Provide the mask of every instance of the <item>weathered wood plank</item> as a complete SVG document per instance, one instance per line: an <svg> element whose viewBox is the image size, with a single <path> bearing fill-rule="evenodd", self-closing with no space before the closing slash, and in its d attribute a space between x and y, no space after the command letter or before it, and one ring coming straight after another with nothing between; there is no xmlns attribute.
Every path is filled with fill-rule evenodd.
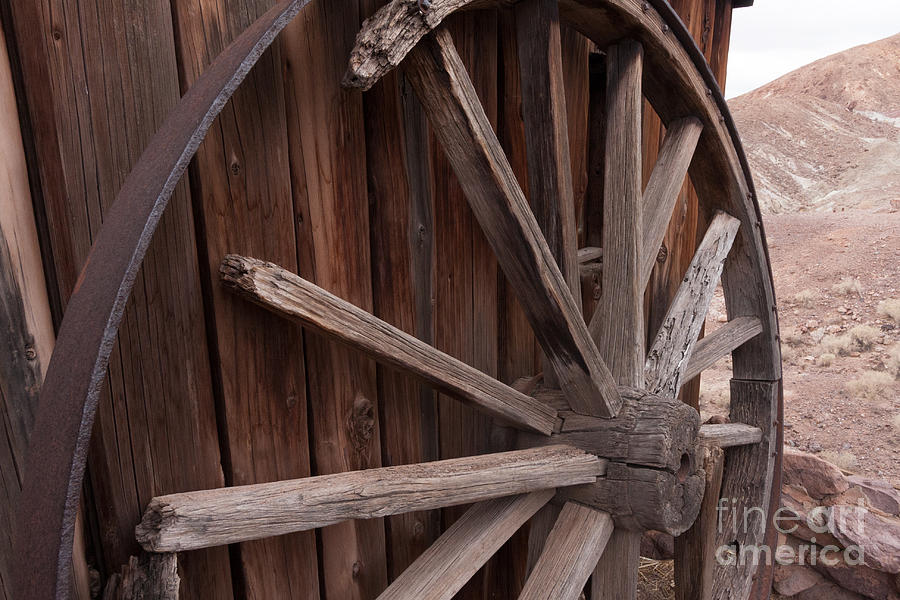
<svg viewBox="0 0 900 600"><path fill-rule="evenodd" d="M577 307L528 207L526 200L487 120L447 30L438 30L411 53L407 71L466 193L471 206L490 242L501 266L517 292L538 339L553 365L562 388L566 391L575 410L599 416L610 416L616 413L620 400L609 373L592 344Z"/></svg>
<svg viewBox="0 0 900 600"><path fill-rule="evenodd" d="M610 367L617 384L644 387L643 365L644 329L643 306L643 286L640 281L640 261L642 256L641 145L641 119L643 98L641 94L642 61L643 51L641 45L632 41L626 41L609 48L607 54L606 158L604 171L603 238L604 266L602 274L603 289L614 291L603 295L601 305L591 318L591 330L600 352Z"/></svg>
<svg viewBox="0 0 900 600"><path fill-rule="evenodd" d="M153 498L135 532L137 539L148 551L159 552L177 551L227 544L327 526L351 519L371 519L412 511L428 510L553 488L593 482L603 471L605 462L590 454L567 446L547 447L401 466L386 467L285 481L183 493Z"/></svg>
<svg viewBox="0 0 900 600"><path fill-rule="evenodd" d="M602 559L594 570L591 580L591 600L603 600L632 599L637 597L637 561L634 557L639 559L641 534L621 529L615 529L609 539ZM633 575L625 568L634 570ZM613 566L606 566L610 562Z"/></svg>
<svg viewBox="0 0 900 600"><path fill-rule="evenodd" d="M122 321L99 402L88 458L95 520L104 540L95 548L102 564L123 564L136 549L132 530L144 503L155 494L222 485L222 459L219 448L191 200L185 182L176 189L145 256ZM32 122L46 134L55 122L56 144L43 148L39 170L54 170L58 160L63 164L57 181L47 182L43 198L52 255L44 258L56 267L53 275L62 307L69 302L90 249L133 164L181 96L170 2L155 1L127 4L101 1L57 2L32 3L41 17L19 31L18 37L39 38L46 46L28 60L44 61L50 77L27 98L41 108L50 104L55 114L43 115L49 122ZM182 561L187 582L183 591L186 598L198 598L201 592L227 598L232 594L229 557L225 548L188 555ZM54 585L44 577L34 579Z"/></svg>
<svg viewBox="0 0 900 600"><path fill-rule="evenodd" d="M604 551L613 531L612 519L604 512L572 502L566 502L547 540L543 550L520 595L518 600L577 600L581 594L587 580Z"/></svg>
<svg viewBox="0 0 900 600"><path fill-rule="evenodd" d="M294 21L282 35L288 90L288 136L295 211L302 219L297 234L300 275L368 312L373 311L373 292L363 95L340 88L340 81L362 17L358 0L331 0L311 4L303 19ZM311 421L310 438L316 475L381 467L383 454L380 436L382 416L375 363L367 357L317 334L305 335L307 378ZM343 522L318 533L324 597L368 600L377 596L387 585L388 573L384 523L380 520ZM383 149L401 155L403 148Z"/></svg>
<svg viewBox="0 0 900 600"><path fill-rule="evenodd" d="M591 332L603 358L607 361L617 384L643 388L645 347L643 292L640 269L643 252L642 229L642 105L643 48L639 42L625 40L607 48L606 110L603 215L603 235L604 263L601 277L603 293L600 304L591 319ZM606 597L620 599L633 598L630 594L636 580L639 555L633 549L639 546L640 533L617 531L613 534L614 548L620 545L629 551L610 555L596 566L594 579L610 583L603 589Z"/></svg>
<svg viewBox="0 0 900 600"><path fill-rule="evenodd" d="M132 556L127 564L123 566L120 572L111 575L103 592L103 600L178 600L181 580L178 575L178 564L177 555L173 553L161 554L154 554L142 553L140 557Z"/></svg>
<svg viewBox="0 0 900 600"><path fill-rule="evenodd" d="M509 423L548 435L555 424L556 411L411 336L330 293L271 263L228 254L221 265L222 278L226 284L255 302L280 315L298 321L320 333L345 343L385 363L402 368L424 378L444 390Z"/></svg>
<svg viewBox="0 0 900 600"><path fill-rule="evenodd" d="M724 467L724 452L719 448L709 448L704 459L705 487L699 515L689 530L675 539L674 577L675 581L675 596L677 600L709 600L712 594L713 570L715 565L716 535L719 512L717 511Z"/></svg>
<svg viewBox="0 0 900 600"><path fill-rule="evenodd" d="M725 512L720 512L723 526L716 531L716 546L737 544L739 549L773 542L765 537L767 523L778 504L769 503L773 485L780 484L780 467L775 471L780 442L775 421L778 417L781 381L752 381L731 379L731 421L759 427L763 433L762 440L757 444L731 447L725 451L725 462L728 467L724 473L720 497L728 500ZM714 600L726 600L733 597L731 590L750 590L757 566L753 560L735 561L729 564L715 563L713 579ZM732 517L736 514L740 517L735 521Z"/></svg>
<svg viewBox="0 0 900 600"><path fill-rule="evenodd" d="M582 264L601 260L603 253L602 248L589 246L581 248L577 251L577 261Z"/></svg>
<svg viewBox="0 0 900 600"><path fill-rule="evenodd" d="M696 342L682 377L683 382L689 381L739 347L762 332L762 325L760 319L753 317L737 317Z"/></svg>
<svg viewBox="0 0 900 600"><path fill-rule="evenodd" d="M695 254L690 266L647 355L646 368L647 389L656 394L676 397L684 380L683 375L691 356L693 348L704 324L707 311L719 281L722 269L740 225L740 221L720 212L713 220Z"/></svg>
<svg viewBox="0 0 900 600"><path fill-rule="evenodd" d="M190 171L201 242L199 256L206 261L201 271L206 279L208 321L214 323L211 333L219 412L222 417L225 482L230 486L304 477L310 475L310 450L307 438L296 433L309 431L302 330L264 311L256 310L223 289L218 280L218 265L229 251L259 256L297 270L295 222L298 216L290 202L291 178L280 39L259 61L212 127L198 150ZM272 4L270 0L251 0L239 7L226 1L173 0L172 7L178 29L175 39L184 86L193 85L216 55ZM241 546L236 555L245 592L260 597L303 598L306 591L319 591L315 536L307 532L290 537L252 542ZM284 564L283 577L271 577L271 564ZM194 484L189 490L207 487Z"/></svg>
<svg viewBox="0 0 900 600"><path fill-rule="evenodd" d="M758 427L741 423L726 423L724 424L708 424L700 426L699 438L701 443L708 446L714 446L723 448L744 445L755 444L761 442L763 437L762 430Z"/></svg>
<svg viewBox="0 0 900 600"><path fill-rule="evenodd" d="M686 117L669 124L663 143L643 195L643 240L644 246L641 258L640 270L642 284L646 285L658 255L658 251L668 228L673 209L681 191L703 127L698 118Z"/></svg>
<svg viewBox="0 0 900 600"><path fill-rule="evenodd" d="M475 573L523 524L553 497L555 490L550 489L519 496L512 496L476 504L467 511L380 596L378 600L405 600L411 598L422 600L450 600Z"/></svg>
<svg viewBox="0 0 900 600"><path fill-rule="evenodd" d="M363 97L372 258L373 309L376 316L429 344L433 341L431 300L432 296L433 206L427 121L412 90L399 74L389 73ZM438 460L438 428L436 396L432 386L396 368L378 365L378 396L390 400L381 404L382 461L387 466ZM395 579L436 540L440 532L440 512L432 511L407 513L390 517L386 523L388 581ZM359 4L364 16L369 16L383 4L383 0L365 0Z"/></svg>
<svg viewBox="0 0 900 600"><path fill-rule="evenodd" d="M576 253L576 237L572 175L570 162L563 66L562 62L559 18L556 0L522 0L515 5L517 28L518 58L522 89L522 108L528 163L529 187L529 204L551 252L555 259L572 294L577 297L580 291Z"/></svg>

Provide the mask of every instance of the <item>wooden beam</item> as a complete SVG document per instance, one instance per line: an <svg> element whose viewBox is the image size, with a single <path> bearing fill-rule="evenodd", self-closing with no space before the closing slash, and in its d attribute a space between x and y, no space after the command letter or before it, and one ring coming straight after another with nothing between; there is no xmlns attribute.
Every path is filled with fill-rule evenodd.
<svg viewBox="0 0 900 600"><path fill-rule="evenodd" d="M552 365L562 388L576 411L606 418L616 414L621 403L613 380L592 342L579 310L532 213L486 116L448 32L442 29L422 41L409 56L406 72L441 142L472 208L506 275L515 290L538 340Z"/></svg>
<svg viewBox="0 0 900 600"><path fill-rule="evenodd" d="M760 428L742 423L728 423L724 424L711 424L701 425L699 435L700 443L708 446L712 446L724 448L745 445L756 444L762 441L763 436Z"/></svg>
<svg viewBox="0 0 900 600"><path fill-rule="evenodd" d="M726 259L741 223L727 214L719 212L710 225L671 304L647 357L646 364L646 387L652 393L676 397L683 381L683 376L702 327Z"/></svg>
<svg viewBox="0 0 900 600"><path fill-rule="evenodd" d="M601 260L603 255L602 248L589 246L582 248L577 251L577 259L580 264Z"/></svg>
<svg viewBox="0 0 900 600"><path fill-rule="evenodd" d="M605 461L582 451L566 446L547 447L401 466L386 467L270 483L174 494L153 498L136 530L136 538L147 551L172 552L228 544L328 526L352 519L368 519L414 511L428 510L553 488L594 482L604 469Z"/></svg>
<svg viewBox="0 0 900 600"><path fill-rule="evenodd" d="M679 196L703 127L701 122L693 117L686 117L670 123L655 165L643 194L643 237L644 247L642 252L640 269L642 286L646 286L656 260L659 248L665 236L676 201Z"/></svg>
<svg viewBox="0 0 900 600"><path fill-rule="evenodd" d="M522 104L528 173L528 201L549 248L574 298L580 297L580 278L577 260L577 243L574 200L570 160L558 9L556 0L523 0L514 6L517 29L518 62L521 80ZM556 385L554 369L545 354L543 358L545 381L548 385Z"/></svg>
<svg viewBox="0 0 900 600"><path fill-rule="evenodd" d="M689 530L682 535L675 538L675 557L674 562L675 596L677 600L711 600L713 596L713 576L715 563L716 541L716 531L719 514L718 508L724 465L724 452L719 448L709 448L704 459L705 487L699 515Z"/></svg>
<svg viewBox="0 0 900 600"><path fill-rule="evenodd" d="M476 504L467 511L431 546L379 596L377 600L451 600L462 587L513 534L554 496L555 490L549 489L523 495L506 497Z"/></svg>
<svg viewBox="0 0 900 600"><path fill-rule="evenodd" d="M607 49L606 124L603 208L603 243L602 298L590 322L591 332L603 358L608 362L617 384L643 388L645 349L643 294L640 266L643 253L642 228L642 97L643 47L637 41L625 40ZM611 544L617 551L596 566L594 580L604 582L602 597L620 600L634 598L639 560L640 533L616 528Z"/></svg>
<svg viewBox="0 0 900 600"><path fill-rule="evenodd" d="M762 332L762 324L759 318L753 317L737 317L717 329L698 341L694 347L682 376L682 382L690 381L704 370L714 365L719 360Z"/></svg>
<svg viewBox="0 0 900 600"><path fill-rule="evenodd" d="M518 59L522 90L522 112L526 143L529 183L529 203L551 252L555 258L573 296L577 297L581 293L577 265L577 245L572 178L570 163L566 107L558 9L556 0L523 0L514 5L517 27Z"/></svg>
<svg viewBox="0 0 900 600"><path fill-rule="evenodd" d="M613 529L613 521L607 513L576 503L566 502L547 540L542 553L526 583L518 600L577 600L581 594L587 580L604 551Z"/></svg>
<svg viewBox="0 0 900 600"><path fill-rule="evenodd" d="M271 311L303 324L368 354L378 361L407 370L429 381L442 390L448 392L506 422L525 429L550 434L555 423L556 411L402 331L292 273L265 261L229 254L223 261L221 268L223 281L236 291Z"/></svg>

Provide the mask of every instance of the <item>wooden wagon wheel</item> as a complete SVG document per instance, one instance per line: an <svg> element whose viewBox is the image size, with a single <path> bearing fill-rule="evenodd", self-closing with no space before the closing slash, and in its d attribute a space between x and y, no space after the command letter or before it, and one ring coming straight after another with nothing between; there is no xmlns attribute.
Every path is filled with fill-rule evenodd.
<svg viewBox="0 0 900 600"><path fill-rule="evenodd" d="M521 0L517 5L531 197L526 201L442 21L452 12L485 4L484 0L394 0L362 26L344 83L366 89L392 68L400 66L413 86L545 354L545 375L510 387L449 356L277 266L247 257L228 256L221 267L224 283L264 307L328 335L379 360L421 376L445 392L520 430L520 451L153 498L136 534L148 551L170 552L237 542L364 518L476 503L385 591L382 598L449 598L530 518L544 509L532 530L533 565L520 598L577 598L592 575L591 598L635 598L640 533L651 528L680 536L697 523L677 545L676 576L679 598L743 598L751 595L757 564L732 560L745 548L771 542L768 516L778 484L780 371L774 298L759 216L746 167L724 101L680 22L664 0ZM32 446L52 450L30 458L17 539L23 597L66 596L73 519L98 389L133 277L170 193L215 115L268 44L306 2L299 0L272 9L230 46L179 105L130 176L96 244L61 329L36 424ZM601 304L587 322L574 300L579 284L558 30L561 21L579 30L607 54L607 88ZM647 350L643 313L644 290L678 193L688 169L710 225L660 329ZM676 400L680 386L730 352L733 357L731 424L700 427L697 411ZM641 189L641 111L646 97L668 128L664 144L645 191ZM697 338L721 275L730 322L698 343ZM741 527L715 529L716 514L723 501ZM760 597L766 595L767 577L758 577Z"/></svg>

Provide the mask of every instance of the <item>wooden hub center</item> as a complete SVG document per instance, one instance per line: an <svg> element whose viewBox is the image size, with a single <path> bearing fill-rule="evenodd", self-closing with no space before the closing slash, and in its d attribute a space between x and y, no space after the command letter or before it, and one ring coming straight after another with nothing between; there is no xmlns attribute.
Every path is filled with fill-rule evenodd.
<svg viewBox="0 0 900 600"><path fill-rule="evenodd" d="M598 508L612 515L618 527L633 530L656 530L678 535L686 531L697 517L703 495L704 479L699 452L699 415L694 409L676 399L663 398L635 388L620 387L623 406L616 417L609 419L586 416L567 410L562 391L538 388L531 395L559 409L559 419L551 437L522 432L518 436L519 448L555 444L566 444L589 452L607 460L606 471L595 483L568 488L560 492L561 499L575 501Z"/></svg>

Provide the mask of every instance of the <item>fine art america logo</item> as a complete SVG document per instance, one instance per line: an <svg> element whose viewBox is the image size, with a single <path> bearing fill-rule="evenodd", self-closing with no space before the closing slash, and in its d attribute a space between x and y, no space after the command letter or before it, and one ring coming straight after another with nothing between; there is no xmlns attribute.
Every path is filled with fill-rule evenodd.
<svg viewBox="0 0 900 600"><path fill-rule="evenodd" d="M780 540L786 540L788 535L793 535L794 543L779 543L774 549L763 542L763 521L766 513L763 508L743 506L737 498L720 498L717 508L717 531L720 539L734 539L735 541L719 546L716 551L716 561L723 566L772 564L787 565L819 565L834 566L841 563L853 566L865 563L863 549L857 545L849 545L843 548L831 543L817 543L816 535L822 536L824 542L834 540L831 532L840 531L842 526L852 519L854 523L853 529L863 535L865 504L860 500L857 506L842 506L836 511L834 507L818 506L808 511L805 519L787 507L780 507L771 518ZM759 539L759 544L742 544L735 540L739 538ZM801 541L796 534L801 531L806 542Z"/></svg>

